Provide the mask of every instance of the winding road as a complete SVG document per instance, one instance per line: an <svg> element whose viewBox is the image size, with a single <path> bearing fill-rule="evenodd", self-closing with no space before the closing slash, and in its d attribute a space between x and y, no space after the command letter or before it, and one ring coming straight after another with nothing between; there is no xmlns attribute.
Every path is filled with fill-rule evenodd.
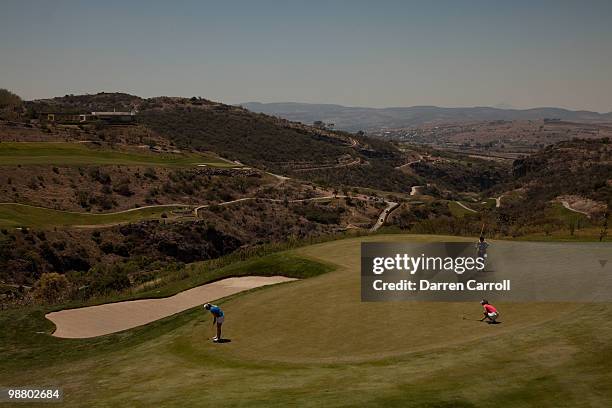
<svg viewBox="0 0 612 408"><path fill-rule="evenodd" d="M293 169L294 172L303 172L321 170L346 167L362 164L362 162L360 158L358 158L348 163L340 164L336 164L324 166L305 168L297 169ZM363 164L367 164L367 162L364 162Z"/></svg>
<svg viewBox="0 0 612 408"><path fill-rule="evenodd" d="M416 160L411 161L404 164L400 166L395 167L395 169L401 170L403 168L411 166L409 165L415 164L421 162L424 158L423 156L419 154L419 158Z"/></svg>
<svg viewBox="0 0 612 408"><path fill-rule="evenodd" d="M322 201L341 198L348 198L366 201L372 200L372 197L359 195L355 196L339 195L334 195L330 196L326 196L303 199L287 200L287 202L292 203L315 201ZM387 205L378 217L376 222L370 230L372 232L378 230L385 222L389 214L399 206L398 202L384 201ZM253 200L260 200L272 202L283 202L286 200L279 199L248 197L217 204L215 205L222 206L229 205L241 202ZM215 204L207 204L199 206L194 209L194 214L197 218L199 210L210 207Z"/></svg>
<svg viewBox="0 0 612 408"><path fill-rule="evenodd" d="M370 232L374 232L378 230L386 221L388 217L392 211L399 207L399 203L388 201L386 201L387 206L385 208L380 214L375 224L371 227Z"/></svg>

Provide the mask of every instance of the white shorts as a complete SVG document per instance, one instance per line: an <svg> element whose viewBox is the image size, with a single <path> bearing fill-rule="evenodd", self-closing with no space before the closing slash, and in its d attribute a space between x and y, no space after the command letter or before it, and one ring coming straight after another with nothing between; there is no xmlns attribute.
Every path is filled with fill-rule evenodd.
<svg viewBox="0 0 612 408"><path fill-rule="evenodd" d="M224 322L224 316L221 316L216 318L216 323L219 324L223 324Z"/></svg>
<svg viewBox="0 0 612 408"><path fill-rule="evenodd" d="M496 318L500 315L496 312L492 312L494 313L489 313L487 314L489 318L490 319L494 321L496 320Z"/></svg>

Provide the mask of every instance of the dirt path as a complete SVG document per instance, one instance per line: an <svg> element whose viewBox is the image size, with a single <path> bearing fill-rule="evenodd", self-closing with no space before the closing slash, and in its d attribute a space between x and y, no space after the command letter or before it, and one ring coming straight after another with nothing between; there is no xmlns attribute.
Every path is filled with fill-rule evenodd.
<svg viewBox="0 0 612 408"><path fill-rule="evenodd" d="M89 338L117 332L140 326L206 303L243 291L263 286L292 281L296 279L279 276L265 277L257 276L229 278L193 288L166 298L137 300L113 303L49 313L45 317L53 322L57 326L53 336L64 338Z"/></svg>

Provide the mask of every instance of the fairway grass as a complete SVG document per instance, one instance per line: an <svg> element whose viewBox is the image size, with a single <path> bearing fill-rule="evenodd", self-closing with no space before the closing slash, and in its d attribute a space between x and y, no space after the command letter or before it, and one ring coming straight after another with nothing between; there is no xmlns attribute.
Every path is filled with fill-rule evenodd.
<svg viewBox="0 0 612 408"><path fill-rule="evenodd" d="M185 209L190 208L182 205L164 205L134 209L112 213L94 214L63 211L15 203L0 203L0 227L4 228L9 227L31 227L44 228L62 226L66 227L83 226L94 226L113 225L149 219L160 219L163 213L172 215L172 210Z"/></svg>
<svg viewBox="0 0 612 408"><path fill-rule="evenodd" d="M42 309L0 312L0 362L0 385L57 385L64 388L64 406L184 407L189 406L345 406L426 407L544 407L611 406L612 400L612 345L612 304L499 304L503 324L491 325L461 318L462 313L475 319L480 316L480 305L468 303L417 303L409 302L361 304L359 288L359 245L362 240L389 241L440 241L463 240L455 237L381 235L327 242L290 251L293 257L336 264L336 270L300 281L259 289L219 302L226 313L225 336L232 342L218 345L206 340L212 335L211 318L198 308L125 332L93 339L65 340L48 336L54 326L43 318ZM274 261L257 265L259 269L273 267Z"/></svg>
<svg viewBox="0 0 612 408"><path fill-rule="evenodd" d="M92 147L85 143L53 142L1 142L0 147L0 165L138 165L172 167L183 167L194 166L202 164L212 167L236 167L236 164L211 155L190 153L159 153L115 150L106 148Z"/></svg>

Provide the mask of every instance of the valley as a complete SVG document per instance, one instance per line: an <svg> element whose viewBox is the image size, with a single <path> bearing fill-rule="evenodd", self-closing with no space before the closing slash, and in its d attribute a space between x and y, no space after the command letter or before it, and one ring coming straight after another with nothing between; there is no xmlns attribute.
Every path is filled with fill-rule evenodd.
<svg viewBox="0 0 612 408"><path fill-rule="evenodd" d="M491 237L606 240L607 203L610 199L610 146L604 128L589 131L587 138L564 141L576 129L563 122L545 124L505 122L432 128L419 139L399 140L387 134L368 136L297 123L198 98L140 98L132 95L99 93L25 102L20 120L0 122L0 262L4 304L35 302L35 291L14 290L21 287L35 287L44 274L59 273L67 279L56 299L109 297L181 275L188 264L218 259L264 246L369 233L386 232L474 235L482 230ZM125 125L106 125L95 122L61 123L36 112L84 112L112 109L138 112L133 123ZM528 149L516 159L490 160L503 152L452 148L451 143L488 143L500 139L522 142ZM107 282L85 291L73 291L93 280ZM543 149L535 142L543 138L552 143ZM593 130L598 125L583 125Z"/></svg>

